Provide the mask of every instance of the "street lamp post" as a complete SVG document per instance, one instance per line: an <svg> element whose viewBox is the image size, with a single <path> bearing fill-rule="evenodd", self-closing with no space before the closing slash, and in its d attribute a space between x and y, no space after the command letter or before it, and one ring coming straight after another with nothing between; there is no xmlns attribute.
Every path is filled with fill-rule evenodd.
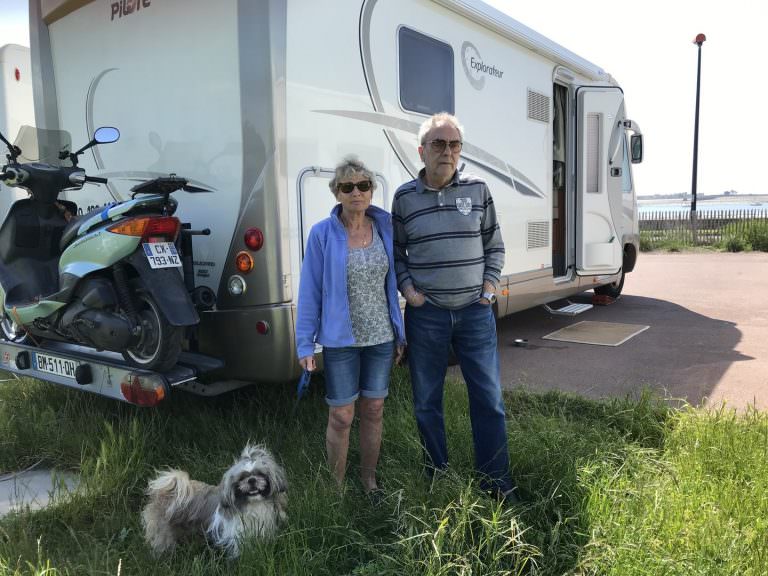
<svg viewBox="0 0 768 576"><path fill-rule="evenodd" d="M691 192L692 196L691 209L691 218L693 226L693 237L694 245L697 241L697 174L698 152L699 114L700 90L701 66L701 50L702 44L706 41L706 37L703 33L699 33L695 38L693 42L698 46L698 55L697 78L696 94L695 115L693 157L692 180Z"/></svg>

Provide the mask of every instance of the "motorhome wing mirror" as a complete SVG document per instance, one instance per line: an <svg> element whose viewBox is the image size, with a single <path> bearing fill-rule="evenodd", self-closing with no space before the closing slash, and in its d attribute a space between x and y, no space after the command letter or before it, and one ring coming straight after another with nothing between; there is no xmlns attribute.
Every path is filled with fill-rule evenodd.
<svg viewBox="0 0 768 576"><path fill-rule="evenodd" d="M630 140L631 156L631 163L641 163L643 159L643 139L641 134L636 134L631 136Z"/></svg>
<svg viewBox="0 0 768 576"><path fill-rule="evenodd" d="M94 138L95 142L99 144L110 143L117 141L120 137L120 133L118 129L114 127L101 127L96 130L94 134Z"/></svg>

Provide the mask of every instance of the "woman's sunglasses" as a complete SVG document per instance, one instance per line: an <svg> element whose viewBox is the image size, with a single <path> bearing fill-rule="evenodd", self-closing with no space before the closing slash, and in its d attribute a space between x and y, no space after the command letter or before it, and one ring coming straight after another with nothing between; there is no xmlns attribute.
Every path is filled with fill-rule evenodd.
<svg viewBox="0 0 768 576"><path fill-rule="evenodd" d="M345 194L351 194L356 186L360 192L368 192L372 187L372 183L369 179L355 183L348 182L337 184L336 189L341 192Z"/></svg>

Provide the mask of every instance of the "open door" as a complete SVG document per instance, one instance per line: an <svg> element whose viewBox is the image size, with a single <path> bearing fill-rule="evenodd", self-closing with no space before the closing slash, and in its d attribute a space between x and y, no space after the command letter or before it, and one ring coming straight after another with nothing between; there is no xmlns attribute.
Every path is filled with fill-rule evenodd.
<svg viewBox="0 0 768 576"><path fill-rule="evenodd" d="M612 188L616 182L616 175L608 171L617 169L610 166L610 147L615 139L615 131L621 130L620 123L623 112L623 95L620 89L607 87L582 87L577 90L577 156L576 271L581 276L593 275L616 274L622 266L623 249L621 240L611 206Z"/></svg>

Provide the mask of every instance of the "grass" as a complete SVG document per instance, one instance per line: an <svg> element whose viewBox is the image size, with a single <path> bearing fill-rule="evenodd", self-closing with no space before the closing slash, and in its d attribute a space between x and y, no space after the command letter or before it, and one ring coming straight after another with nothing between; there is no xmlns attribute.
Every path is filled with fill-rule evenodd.
<svg viewBox="0 0 768 576"><path fill-rule="evenodd" d="M214 399L177 394L157 409L142 409L32 380L0 385L0 470L20 469L38 463L81 473L81 488L74 494L60 494L56 504L40 511L23 511L0 519L0 575L120 574L429 575L543 574L549 575L768 574L768 416L753 410L740 415L727 411L674 410L646 393L632 399L597 402L559 393L534 394L519 390L507 395L511 460L526 503L519 508L505 509L479 491L472 473L471 435L464 386L452 381L446 388L446 409L453 470L429 484L420 471L421 454L411 410L407 371L396 370L385 412L385 434L379 477L388 495L380 507L369 504L356 480L356 438L352 441L350 478L343 493L334 489L324 462L324 430L327 411L317 382L291 419L292 388L252 388ZM173 555L153 560L142 539L139 517L146 481L157 467L183 467L195 478L215 484L248 439L266 442L285 464L289 479L289 524L274 541L251 543L238 561L230 561L198 540L184 545Z"/></svg>

